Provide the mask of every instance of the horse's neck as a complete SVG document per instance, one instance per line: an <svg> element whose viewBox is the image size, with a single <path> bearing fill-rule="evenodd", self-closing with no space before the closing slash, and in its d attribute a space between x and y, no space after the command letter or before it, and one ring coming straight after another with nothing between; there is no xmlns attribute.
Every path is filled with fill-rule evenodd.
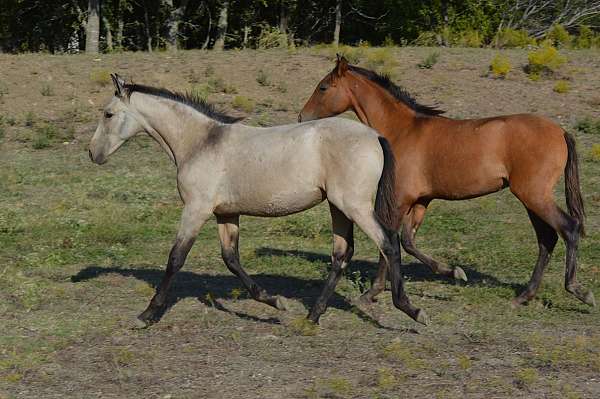
<svg viewBox="0 0 600 399"><path fill-rule="evenodd" d="M134 107L143 118L146 132L156 140L178 166L185 160L198 142L204 140L215 122L199 112L183 104L170 100L144 94L137 96L135 92L131 98L134 102Z"/></svg>
<svg viewBox="0 0 600 399"><path fill-rule="evenodd" d="M353 93L353 105L354 111L360 120L376 130L389 140L396 139L409 134L416 120L416 112L383 89L373 84L367 84L366 87L361 88L359 93Z"/></svg>

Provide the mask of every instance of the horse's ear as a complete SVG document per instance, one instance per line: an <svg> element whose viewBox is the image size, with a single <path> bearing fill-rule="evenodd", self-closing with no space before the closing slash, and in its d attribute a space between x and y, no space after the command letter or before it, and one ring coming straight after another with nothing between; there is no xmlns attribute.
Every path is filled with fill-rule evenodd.
<svg viewBox="0 0 600 399"><path fill-rule="evenodd" d="M125 88L124 90L125 83L124 79L119 76L119 75L115 73L116 74L111 74L111 76L113 83L115 87L115 96L119 97L121 98L125 92Z"/></svg>
<svg viewBox="0 0 600 399"><path fill-rule="evenodd" d="M337 74L339 77L343 76L348 69L348 62L346 58L337 54L337 61L336 70Z"/></svg>

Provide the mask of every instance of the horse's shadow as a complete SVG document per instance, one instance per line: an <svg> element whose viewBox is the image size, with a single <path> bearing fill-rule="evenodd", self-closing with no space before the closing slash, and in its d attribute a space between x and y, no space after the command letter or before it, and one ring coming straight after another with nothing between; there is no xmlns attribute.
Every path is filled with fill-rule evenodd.
<svg viewBox="0 0 600 399"><path fill-rule="evenodd" d="M274 324L278 324L279 320L272 317L266 319L227 309L220 301L234 298L237 289L243 288L239 279L233 275L217 275L180 271L176 275L167 303L159 317L183 298L196 298L203 303L245 319ZM325 279L308 279L291 276L267 274L255 274L251 277L269 293L300 301L307 309L313 305L320 293ZM156 288L164 275L164 269L133 268L88 266L71 277L71 282L80 282L96 278L106 274L114 273L144 281ZM255 250L257 257L273 256L284 257L290 256L303 258L313 263L330 265L330 256L319 253L296 250L283 250L263 247ZM403 264L403 273L410 281L440 281L450 284L454 283L451 279L431 273L424 264L417 263ZM378 263L358 259L352 261L345 274L355 277L357 272L360 279L371 280L376 276ZM356 307L346 298L334 292L328 305L343 311L353 311L362 319L379 327L384 327L369 315ZM515 290L520 289L520 285L505 283L492 276L465 268L471 284L482 284L494 286L509 286Z"/></svg>

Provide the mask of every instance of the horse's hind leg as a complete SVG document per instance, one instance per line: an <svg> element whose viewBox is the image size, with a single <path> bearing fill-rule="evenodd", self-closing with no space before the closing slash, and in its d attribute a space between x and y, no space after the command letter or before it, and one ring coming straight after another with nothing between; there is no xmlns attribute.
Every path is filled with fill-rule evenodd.
<svg viewBox="0 0 600 399"><path fill-rule="evenodd" d="M416 321L424 324L428 324L428 318L424 311L413 306L410 301L404 290L404 282L401 273L400 247L398 241L398 235L394 232L387 232L379 223L372 212L352 215L352 218L359 227L375 242L384 258L387 260L392 287L392 298L395 307L401 310Z"/></svg>
<svg viewBox="0 0 600 399"><path fill-rule="evenodd" d="M166 298L174 276L182 267L199 231L202 226L210 216L210 212L203 212L190 205L185 207L182 214L181 224L174 244L170 252L165 274L147 308L143 313L138 316L138 320L142 322L144 327L154 323L159 320L162 312L164 311Z"/></svg>
<svg viewBox="0 0 600 399"><path fill-rule="evenodd" d="M588 305L595 306L595 300L592 292L584 287L577 281L576 276L577 261L576 257L580 232L579 222L573 217L562 210L554 201L550 194L546 199L542 200L523 198L518 195L517 196L525 205L530 210L546 223L552 227L563 239L566 245L566 253L565 289L577 298Z"/></svg>
<svg viewBox="0 0 600 399"><path fill-rule="evenodd" d="M539 249L538 260L526 289L517 297L513 301L513 305L520 305L534 298L541 282L545 268L549 262L552 253L558 239L556 231L533 212L528 209L528 214L536 233Z"/></svg>
<svg viewBox="0 0 600 399"><path fill-rule="evenodd" d="M324 287L319 297L309 313L308 318L312 322L317 323L320 317L325 311L329 300L334 291L343 271L349 263L353 254L354 245L353 236L353 223L336 207L330 203L330 208L332 220L333 240L332 267Z"/></svg>
<svg viewBox="0 0 600 399"><path fill-rule="evenodd" d="M253 280L243 269L240 263L238 246L239 242L239 216L231 216L227 217L221 216L217 216L218 230L221 246L223 260L229 270L239 278L252 297L257 301L261 302L281 310L286 310L285 305L281 297L269 295L266 291L253 281Z"/></svg>
<svg viewBox="0 0 600 399"><path fill-rule="evenodd" d="M424 219L427 208L425 204L415 204L402 222L401 239L402 246L408 254L412 255L430 268L435 273L461 280L467 281L466 275L462 268L458 267L452 269L446 265L438 262L420 251L415 245L414 240L417 231Z"/></svg>

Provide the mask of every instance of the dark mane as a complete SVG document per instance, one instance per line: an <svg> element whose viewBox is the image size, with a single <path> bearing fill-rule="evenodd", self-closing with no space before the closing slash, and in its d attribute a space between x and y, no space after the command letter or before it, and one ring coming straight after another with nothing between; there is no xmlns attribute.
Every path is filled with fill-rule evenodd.
<svg viewBox="0 0 600 399"><path fill-rule="evenodd" d="M348 69L365 77L377 84L390 93L393 97L402 102L418 113L431 116L435 116L443 114L446 111L434 107L421 104L403 88L398 86L394 83L391 80L388 76L379 74L370 70L348 64Z"/></svg>
<svg viewBox="0 0 600 399"><path fill-rule="evenodd" d="M209 117L223 123L229 124L236 123L244 118L241 118L228 115L216 109L213 105L208 103L197 95L187 92L185 93L175 92L162 88L158 88L132 83L124 86L127 96L130 97L132 93L137 92L156 96L175 101L189 106Z"/></svg>

